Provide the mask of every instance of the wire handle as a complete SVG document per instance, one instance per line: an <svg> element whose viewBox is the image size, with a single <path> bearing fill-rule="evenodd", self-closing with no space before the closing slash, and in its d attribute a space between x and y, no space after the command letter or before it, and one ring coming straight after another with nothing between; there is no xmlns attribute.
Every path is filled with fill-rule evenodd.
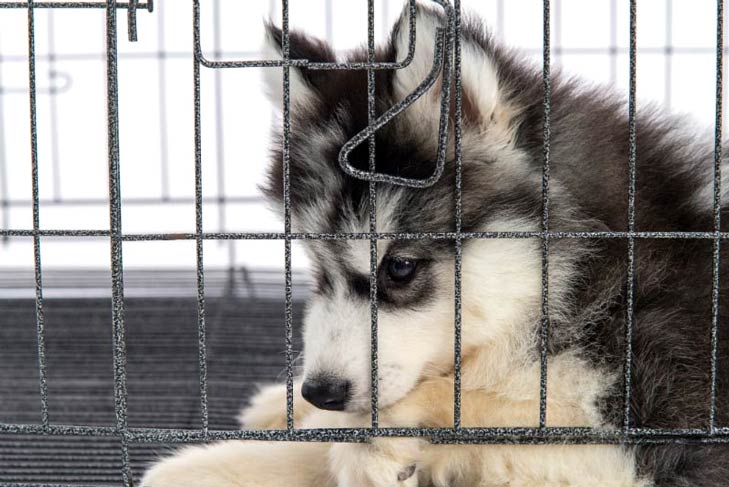
<svg viewBox="0 0 729 487"><path fill-rule="evenodd" d="M450 111L451 65L453 46L453 40L455 36L455 19L452 7L445 1L434 0L445 9L448 21L448 29L438 28L436 31L433 67L424 81L409 95L391 108L342 146L339 156L339 163L343 171L350 176L369 182L384 182L396 185L417 188L424 188L429 187L436 183L442 175L444 170L448 139L448 127ZM432 175L425 179L408 178L369 171L360 170L351 165L348 158L351 152L362 143L419 99L434 85L438 78L441 71L443 71L438 149L435 169Z"/></svg>
<svg viewBox="0 0 729 487"><path fill-rule="evenodd" d="M434 60L433 67L427 78L407 97L395 105L347 142L342 148L339 155L339 162L343 171L350 176L366 181L385 182L397 185L410 187L423 188L431 186L436 183L444 171L448 134L448 126L450 99L450 64L448 60L449 54L444 61L443 51L447 49L445 46L447 33L444 29L437 29ZM426 179L414 179L357 169L351 165L348 158L351 152L363 142L424 95L436 82L442 68L444 75L442 89L438 152L435 169L432 175Z"/></svg>

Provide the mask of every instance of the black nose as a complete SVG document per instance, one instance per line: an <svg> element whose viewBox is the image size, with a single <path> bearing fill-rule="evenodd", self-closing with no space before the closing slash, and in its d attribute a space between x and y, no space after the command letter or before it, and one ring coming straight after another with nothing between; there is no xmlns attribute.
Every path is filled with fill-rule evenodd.
<svg viewBox="0 0 729 487"><path fill-rule="evenodd" d="M302 388L302 396L309 402L318 408L326 410L339 411L344 410L346 403L349 398L350 390L350 382L348 381L331 377L323 377L304 381Z"/></svg>

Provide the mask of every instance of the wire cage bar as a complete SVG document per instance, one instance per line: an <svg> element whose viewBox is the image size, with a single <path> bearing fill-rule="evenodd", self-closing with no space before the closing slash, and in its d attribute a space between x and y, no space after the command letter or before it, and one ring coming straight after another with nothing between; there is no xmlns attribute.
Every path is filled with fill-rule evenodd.
<svg viewBox="0 0 729 487"><path fill-rule="evenodd" d="M542 297L540 340L540 392L539 415L539 428L545 428L547 416L547 371L548 363L549 315L549 241L549 201L551 125L551 82L550 78L551 60L551 0L544 0L543 7L543 65L542 69L544 97L543 106L543 147L542 192Z"/></svg>
<svg viewBox="0 0 729 487"><path fill-rule="evenodd" d="M455 88L454 105L454 138L455 160L455 215L454 264L454 406L453 429L457 431L461 430L461 379L462 357L462 286L463 242L461 237L463 224L462 167L462 126L463 106L462 89L461 12L461 0L454 0L454 7L455 18L454 25L454 84Z"/></svg>
<svg viewBox="0 0 729 487"><path fill-rule="evenodd" d="M120 173L118 84L117 57L117 13L115 0L108 0L106 12L107 92L109 190L111 270L112 276L112 311L114 363L114 390L116 421L116 429L119 435L121 446L122 480L124 485L132 485L132 479L129 458L127 427L128 406L127 405L126 330L124 322L124 288L121 233L122 229L121 208Z"/></svg>
<svg viewBox="0 0 729 487"><path fill-rule="evenodd" d="M628 172L628 231L632 233L635 229L635 202L636 180L637 139L636 124L637 54L637 4L636 0L630 0L630 71L628 111L629 149ZM628 245L627 298L625 337L624 389L624 429L628 430L630 426L631 407L632 359L634 308L635 258L635 238L629 235Z"/></svg>
<svg viewBox="0 0 729 487"><path fill-rule="evenodd" d="M712 435L716 432L716 408L718 357L718 342L720 285L721 211L721 181L722 177L721 160L722 154L723 74L724 16L724 8L723 1L717 1L716 47L716 92L714 156L713 179L713 200L714 228L716 235L713 244L712 293L711 355L711 385L710 398L709 431Z"/></svg>
<svg viewBox="0 0 729 487"><path fill-rule="evenodd" d="M637 65L637 0L630 0L630 19L628 123L629 135L627 231L557 232L550 230L551 55L556 52L552 45L552 1L543 0L543 147L541 232L463 232L462 129L463 102L461 70L461 1L431 0L445 12L449 23L437 38L433 70L418 90L383 115L376 112L375 71L406 68L415 56L415 0L409 0L410 16L409 48L406 59L393 63L375 61L375 0L367 0L367 63L321 63L291 58L289 40L289 0L282 0L282 60L222 61L205 58L201 45L201 0L191 0L193 23L194 185L195 231L191 233L124 233L120 187L119 113L118 10L127 10L127 35L130 41L137 40L137 10L153 11L153 1L105 2L0 2L0 9L26 9L28 18L28 82L32 175L32 229L0 229L0 237L32 238L34 251L35 303L40 400L40 424L0 424L0 434L115 437L119 439L123 486L133 485L129 456L129 444L161 442L182 443L226 439L279 441L364 442L375 437L423 437L437 443L483 444L534 444L557 443L596 444L729 443L729 428L716 424L720 267L720 249L729 232L721 232L721 188L724 0L716 1L716 81L713 207L714 230L705 232L636 232L635 211L637 137L636 114ZM83 204L109 204L109 229L49 230L41 228L38 180L37 96L34 10L60 8L105 9L109 199ZM286 379L286 428L278 430L213 430L209 424L205 272L203 252L206 241L267 240L284 241L284 300ZM713 276L712 287L710 420L705 428L681 429L637 428L631 422L632 346L636 239L703 239L713 242ZM462 290L463 243L475 239L536 239L542 243L539 422L537 427L476 428L461 426ZM370 252L371 390L371 428L301 429L294 422L292 242L302 240L367 240ZM549 251L551 242L562 239L619 239L627 241L627 303L625 337L623 427L615 430L548 426L547 381L550 324L549 293ZM378 313L377 296L378 240L452 240L455 249L454 294L454 405L452 428L392 428L380 426L378 408ZM133 428L128 425L124 272L122 249L125 242L164 241L195 241L200 419L198 429ZM284 232L205 232L204 222L201 78L202 69L231 69L254 67L283 70L283 142ZM49 416L41 248L44 239L96 238L109 240L112 296L114 387L116 422L114 427L60 425ZM339 158L344 171L369 183L369 233L299 233L292 231L290 186L291 72L292 67L325 70L353 69L367 71L368 127L344 146ZM441 77L442 93L437 170L428 180L416 181L375 173L375 133L420 97ZM392 184L426 187L442 176L448 138L452 129L455 148L455 210L453 231L412 233L379 232L377 222L377 184ZM347 165L347 153L366 140L369 152L369 171L359 171ZM451 87L454 91L455 120L449 128ZM174 201L165 190L163 200Z"/></svg>

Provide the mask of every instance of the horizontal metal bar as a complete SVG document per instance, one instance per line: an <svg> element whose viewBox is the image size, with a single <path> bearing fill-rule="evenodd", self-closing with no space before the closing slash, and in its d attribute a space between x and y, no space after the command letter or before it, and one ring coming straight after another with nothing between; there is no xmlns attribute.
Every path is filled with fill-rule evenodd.
<svg viewBox="0 0 729 487"><path fill-rule="evenodd" d="M463 240L496 239L623 239L631 238L644 239L710 240L716 238L729 239L729 232L663 232L659 231L633 232L588 231L582 232L522 232L504 232L464 232L386 233L300 233L248 232L203 233L202 238L206 240L364 240L368 239L391 240L454 240L458 238ZM33 229L23 230L0 230L0 237L31 237L36 234L49 237L108 237L111 233L107 230L40 230L36 233ZM190 240L196 239L196 233L134 233L121 235L122 241Z"/></svg>
<svg viewBox="0 0 729 487"><path fill-rule="evenodd" d="M360 70L369 69L386 70L403 69L410 65L414 57L416 40L414 16L416 5L415 0L408 0L410 16L409 29L409 41L408 52L405 58L399 62L371 62L349 63L325 62L310 62L304 59L268 60L219 61L207 59L204 54L201 45L200 35L195 36L193 49L196 60L203 66L210 68L236 68L259 67L275 67L294 66L317 70ZM200 0L193 0L194 17L193 24L195 32L199 33L200 19ZM442 4L441 0L430 0L435 3Z"/></svg>
<svg viewBox="0 0 729 487"><path fill-rule="evenodd" d="M565 445L604 445L608 444L631 445L662 444L686 444L690 445L703 444L729 444L729 437L714 437L710 436L702 437L676 437L630 436L625 438L617 437L612 438L587 436L581 437L523 437L519 436L513 437L485 437L476 435L472 437L434 438L431 443L439 444L480 445L487 444L502 445L506 444L527 445L548 445L552 444Z"/></svg>
<svg viewBox="0 0 729 487"><path fill-rule="evenodd" d="M216 61L205 58L202 52L199 52L197 58L201 65L207 68L217 69L232 68L269 68L292 67L305 68L311 70L365 70L369 69L378 70L391 70L400 69L406 66L402 63L390 62L353 62L347 63L311 62L305 59L273 60L229 61Z"/></svg>
<svg viewBox="0 0 729 487"><path fill-rule="evenodd" d="M85 8L94 8L103 9L107 8L107 2L33 2L32 5L34 9L43 8L62 8L66 9ZM24 9L28 8L29 4L28 2L10 2L6 3L0 2L0 8L7 8ZM145 9L151 12L153 8L153 2L141 2L136 4L136 8ZM115 6L119 9L129 9L131 2L117 2Z"/></svg>
<svg viewBox="0 0 729 487"><path fill-rule="evenodd" d="M41 236L56 237L74 237L78 238L93 237L109 237L111 233L107 230L39 230L37 233L32 230L0 230L0 237L33 237L36 233Z"/></svg>
<svg viewBox="0 0 729 487"><path fill-rule="evenodd" d="M207 430L144 428L130 428L124 433L113 427L93 426L52 425L46 429L36 424L10 424L0 423L0 434L25 435L115 437L123 435L131 442L146 443L181 443L224 440L331 442L363 442L375 437L415 437L426 438L439 443L463 442L474 443L480 442L527 443L538 442L561 443L568 441L583 443L658 443L684 441L711 443L729 443L729 428L716 428L713 433L707 429L634 428L627 430L605 430L583 427L490 427L432 428L335 428L280 430Z"/></svg>
<svg viewBox="0 0 729 487"><path fill-rule="evenodd" d="M274 67L292 66L315 70L364 70L368 69L381 70L402 69L401 63L383 62L321 63L298 59L291 59L287 61L280 60L242 61L215 61L207 60L201 64L209 68ZM556 47L551 49L550 53L557 55L594 55L629 54L628 48L582 48L576 47L572 48ZM710 48L696 47L680 47L667 46L663 47L648 47L639 49L637 54L662 54L666 55L685 54L715 54L716 51ZM526 54L542 54L543 50L532 48L516 49ZM724 52L729 54L729 48L725 48Z"/></svg>
<svg viewBox="0 0 729 487"><path fill-rule="evenodd" d="M551 53L561 55L597 55L628 54L628 48L590 47L553 47ZM716 49L708 47L682 47L678 46L672 47L644 47L638 49L638 54L700 54L715 55ZM150 51L148 52L129 52L119 53L119 59L156 59L163 58L188 60L190 56L190 51ZM105 60L105 53L59 53L54 56L55 61L96 61ZM216 53L222 57L252 57L261 55L260 51L221 51ZM27 62L27 55L4 54L1 59L3 63L8 62ZM520 51L530 54L541 54L543 50L527 48ZM49 55L40 54L36 56L36 61L50 61ZM367 63L354 63L359 69L367 69ZM316 69L316 64L309 63L305 65L310 69ZM227 62L223 60L211 60L210 63ZM729 55L729 47L724 49L724 53ZM292 60L295 65L298 61Z"/></svg>
<svg viewBox="0 0 729 487"><path fill-rule="evenodd" d="M31 482L27 483L23 482L3 482L2 485L4 487L69 487L69 483L58 484L60 483L47 483ZM74 483L72 487L98 487L88 484L78 484Z"/></svg>
<svg viewBox="0 0 729 487"><path fill-rule="evenodd" d="M49 94L53 95L67 93L70 89L72 85L72 79L69 74L51 69L50 76L50 81L54 82L48 85L36 87L36 94ZM27 86L4 86L0 85L0 95L13 95L17 94L27 96L29 91ZM0 206L5 202L0 200ZM37 62L37 56L35 59Z"/></svg>

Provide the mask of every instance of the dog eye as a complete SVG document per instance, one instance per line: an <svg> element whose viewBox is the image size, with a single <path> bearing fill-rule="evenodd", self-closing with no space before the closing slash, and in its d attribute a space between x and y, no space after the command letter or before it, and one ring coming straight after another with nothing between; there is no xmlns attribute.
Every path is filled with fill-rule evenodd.
<svg viewBox="0 0 729 487"><path fill-rule="evenodd" d="M417 266L417 261L415 260L404 258L393 258L388 261L387 270L388 277L392 280L398 282L406 282L410 280L414 277Z"/></svg>

